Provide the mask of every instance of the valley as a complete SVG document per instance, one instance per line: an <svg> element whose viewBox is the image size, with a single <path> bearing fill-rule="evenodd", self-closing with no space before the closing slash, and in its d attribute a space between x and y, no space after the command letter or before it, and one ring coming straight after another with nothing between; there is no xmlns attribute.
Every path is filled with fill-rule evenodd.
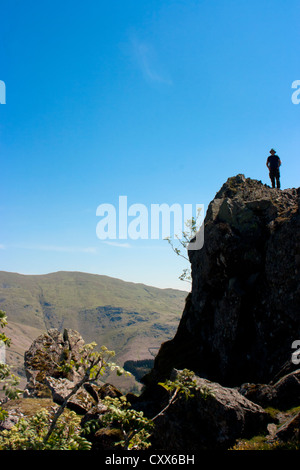
<svg viewBox="0 0 300 470"><path fill-rule="evenodd" d="M7 335L12 339L11 346L7 352L7 362L15 368L15 373L21 377L24 384L23 355L36 337L54 327L61 331L66 327L79 331L86 342L96 342L99 347L103 345L116 352L115 361L123 367L124 361L152 359L162 343L172 338L176 332L182 312L187 292L173 289L160 289L142 284L127 282L106 276L77 272L59 272L42 275L25 275L1 271L0 276L0 309L6 312L8 320ZM134 378L113 377L114 385L128 389L138 386Z"/></svg>

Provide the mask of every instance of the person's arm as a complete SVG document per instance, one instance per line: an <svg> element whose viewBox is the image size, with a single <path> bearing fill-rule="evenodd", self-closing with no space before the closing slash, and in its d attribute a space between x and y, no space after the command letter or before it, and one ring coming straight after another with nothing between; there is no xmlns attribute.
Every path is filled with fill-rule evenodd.
<svg viewBox="0 0 300 470"><path fill-rule="evenodd" d="M266 166L268 167L269 170L269 158L267 158Z"/></svg>
<svg viewBox="0 0 300 470"><path fill-rule="evenodd" d="M279 168L281 165L281 161L279 157L278 166Z"/></svg>

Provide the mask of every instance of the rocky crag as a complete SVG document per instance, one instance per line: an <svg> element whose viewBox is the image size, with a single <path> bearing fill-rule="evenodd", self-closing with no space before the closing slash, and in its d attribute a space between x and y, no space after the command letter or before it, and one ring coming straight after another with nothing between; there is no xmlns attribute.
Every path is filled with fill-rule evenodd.
<svg viewBox="0 0 300 470"><path fill-rule="evenodd" d="M151 440L152 450L181 452L229 448L242 439L265 433L268 443L291 442L299 448L300 396L300 352L294 356L293 343L300 340L300 219L299 207L300 189L274 190L260 182L238 175L225 183L209 206L204 223L205 242L202 249L189 252L192 270L192 286L175 338L161 345L152 370L143 380L145 384L143 393L139 397L128 393L127 398L135 410L143 411L147 417L152 418L158 414ZM79 359L84 342L76 331L65 329L63 333L53 329L36 339L25 355L25 366L28 382L24 394L32 400L49 398L61 405L80 379L80 369L75 373L62 373L61 364ZM104 396L120 397L122 393L110 384L99 385L87 383L69 400L68 407L82 416L82 425L91 420L101 420L106 411L103 401ZM158 384L166 379L177 380L182 369L192 370L195 383L192 395L188 400L181 398L168 407L169 394ZM94 450L113 450L120 437L119 429L101 427L91 438ZM10 408L11 413L1 429L9 429L21 414ZM208 390L207 397L203 399L203 390ZM275 410L272 415L268 410L271 406Z"/></svg>
<svg viewBox="0 0 300 470"><path fill-rule="evenodd" d="M209 205L204 223L204 247L200 250L189 251L192 273L192 287L176 334L173 340L163 344L156 358L153 371L144 380L148 386L167 376L173 368L189 368L200 376L227 386L238 386L245 382L258 382L267 383L296 368L292 360L292 343L300 339L300 214L299 210L300 188L282 190L272 189L258 181L238 175L228 179Z"/></svg>

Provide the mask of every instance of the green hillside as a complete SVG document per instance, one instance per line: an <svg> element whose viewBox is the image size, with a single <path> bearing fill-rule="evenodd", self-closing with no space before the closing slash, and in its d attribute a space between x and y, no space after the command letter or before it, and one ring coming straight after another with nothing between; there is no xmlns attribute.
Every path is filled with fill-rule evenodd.
<svg viewBox="0 0 300 470"><path fill-rule="evenodd" d="M171 289L160 289L140 284L127 282L106 276L75 272L60 272L43 275L24 275L0 271L0 309L6 311L10 328L10 336L13 340L10 355L11 361L21 367L20 361L23 353L34 335L52 328L72 328L80 332L86 342L94 341L99 345L105 345L116 352L116 360L121 366L127 360L138 360L151 358L161 343L174 336L182 313L187 292Z"/></svg>

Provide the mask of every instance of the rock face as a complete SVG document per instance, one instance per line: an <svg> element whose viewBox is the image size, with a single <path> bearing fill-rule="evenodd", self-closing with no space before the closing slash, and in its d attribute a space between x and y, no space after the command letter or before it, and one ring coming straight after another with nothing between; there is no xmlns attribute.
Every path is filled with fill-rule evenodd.
<svg viewBox="0 0 300 470"><path fill-rule="evenodd" d="M192 273L192 286L175 338L162 345L151 373L143 379L148 386L167 376L173 368L193 370L200 376L227 386L238 386L245 382L267 383L279 374L284 365L290 371L296 368L292 362L292 343L300 338L300 214L299 210L300 188L282 190L272 189L258 181L245 178L242 174L228 179L209 205L204 223L204 245L201 250L189 251Z"/></svg>

